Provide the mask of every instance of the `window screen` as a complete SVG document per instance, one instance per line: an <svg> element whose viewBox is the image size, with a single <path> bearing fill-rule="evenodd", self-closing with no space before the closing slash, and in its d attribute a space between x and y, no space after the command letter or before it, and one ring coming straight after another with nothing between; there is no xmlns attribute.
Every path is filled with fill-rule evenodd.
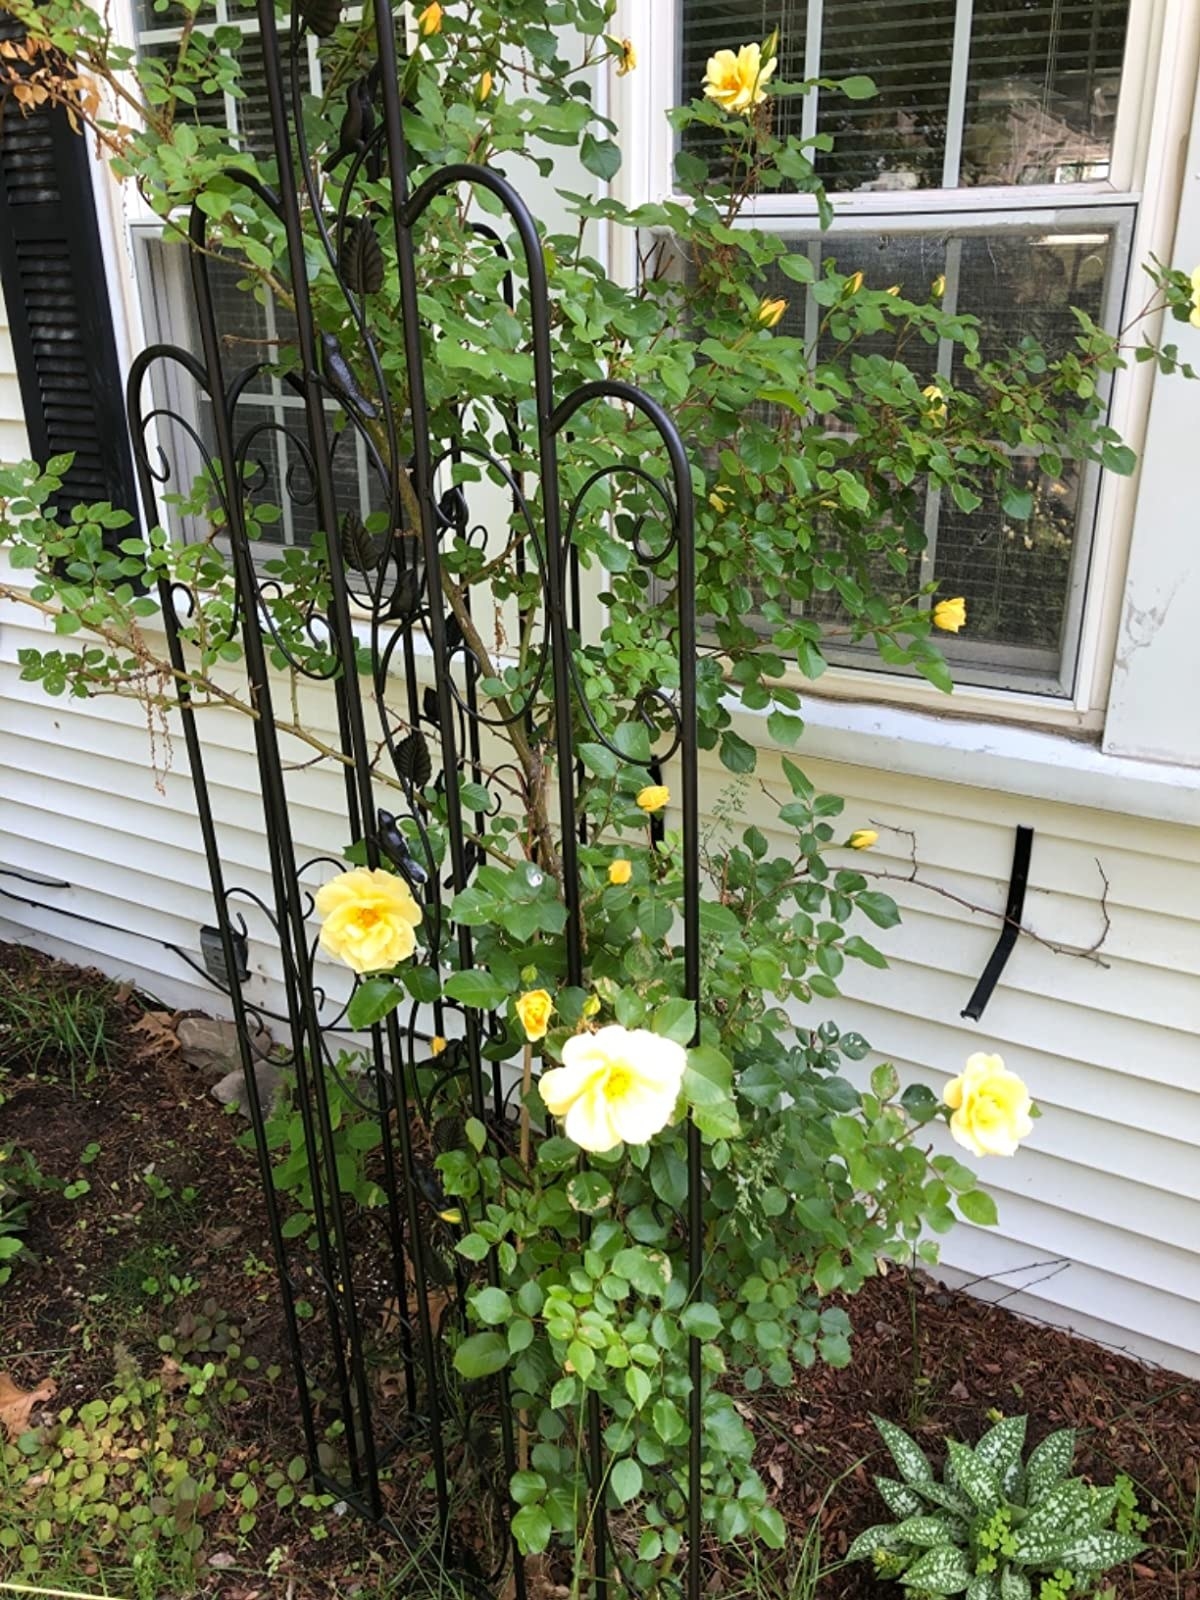
<svg viewBox="0 0 1200 1600"><path fill-rule="evenodd" d="M817 170L832 192L1071 184L1108 175L1130 0L680 0L681 31L679 97L685 101L701 94L706 61L712 52L780 32L779 78L786 80L868 74L880 92L871 100L850 102L832 90L775 103L775 113L786 131L833 135L834 151L817 157ZM710 133L689 134L698 149L714 143Z"/></svg>

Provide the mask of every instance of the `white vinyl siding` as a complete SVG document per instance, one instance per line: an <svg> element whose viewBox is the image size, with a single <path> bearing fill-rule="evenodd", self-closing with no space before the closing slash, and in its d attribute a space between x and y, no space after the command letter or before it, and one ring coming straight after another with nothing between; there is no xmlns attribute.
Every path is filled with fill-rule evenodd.
<svg viewBox="0 0 1200 1600"><path fill-rule="evenodd" d="M27 454L27 440L14 354L8 328L3 300L0 298L0 462L20 460Z"/></svg>
<svg viewBox="0 0 1200 1600"><path fill-rule="evenodd" d="M1105 967L1050 952L1022 936L980 1025L959 1016L997 936L999 923L913 884L884 882L905 910L901 927L883 934L862 929L890 955L885 973L848 962L842 999L813 1006L810 1014L860 1031L908 1077L939 1089L973 1049L994 1049L1026 1077L1045 1114L1017 1159L984 1163L980 1172L1000 1204L999 1230L960 1226L944 1242L947 1270L963 1278L1004 1274L976 1291L1014 1296L1008 1304L1200 1373L1200 833L1194 828L883 770L805 756L805 766L820 788L847 795L846 828L872 820L885 825L875 850L853 861L867 870L906 872L908 845L889 826L914 832L922 876L981 906L1003 906L1016 824L1035 828L1027 921L1049 940L1087 946L1101 929L1099 861L1109 881ZM212 921L211 899L181 738L159 792L148 769L148 735L136 709L113 701L47 703L36 686L20 683L14 657L37 635L12 608L0 620L0 865L72 884L71 890L34 887L0 876L0 886L97 919L102 927L0 899L0 937L21 939L142 984L169 1005L220 1010L216 993L149 934L198 956L197 928ZM229 878L267 896L256 773L239 716L216 710L204 716L212 797ZM298 854L336 853L342 846L341 777L326 767L289 776ZM257 913L249 914L251 997L274 1011L282 1001L279 965ZM708 806L731 779L706 761L703 789ZM313 694L306 707L314 727L332 728L332 705ZM746 815L770 833L771 813L752 787ZM773 790L787 791L767 752L759 773Z"/></svg>

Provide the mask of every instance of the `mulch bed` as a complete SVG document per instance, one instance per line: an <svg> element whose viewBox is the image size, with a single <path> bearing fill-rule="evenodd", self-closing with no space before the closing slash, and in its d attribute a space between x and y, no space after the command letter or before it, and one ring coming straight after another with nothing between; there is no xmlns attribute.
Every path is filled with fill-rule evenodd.
<svg viewBox="0 0 1200 1600"><path fill-rule="evenodd" d="M104 1064L71 1084L67 1063L41 1060L33 1072L8 1046L0 1062L0 1138L32 1151L45 1174L70 1182L86 1175L91 1191L78 1199L48 1193L35 1207L29 1245L36 1254L0 1293L0 1369L28 1388L49 1376L76 1399L103 1392L113 1376L113 1347L132 1336L119 1325L119 1285L161 1251L165 1270L198 1280L202 1292L238 1318L244 1348L260 1357L265 1375L247 1382L251 1398L229 1412L228 1458L287 1462L300 1447L254 1157L237 1142L242 1126L209 1097L207 1083L183 1063L154 1004L89 974L0 943L0 969L27 982L92 988L108 1008L110 1044ZM1146 1557L1117 1577L1117 1593L1141 1600L1200 1600L1200 1385L897 1270L865 1287L851 1308L856 1330L854 1364L842 1371L815 1369L791 1391L762 1391L745 1399L745 1413L761 1439L759 1463L798 1542L820 1524L820 1600L880 1600L868 1567L836 1565L856 1532L882 1518L870 1473L888 1469L868 1414L875 1411L910 1428L936 1459L947 1433L972 1441L988 1426L987 1411L1030 1414L1030 1441L1067 1424L1081 1430L1078 1469L1102 1483L1127 1472L1152 1523ZM290 1600L345 1596L402 1568L404 1545L353 1517L325 1518L315 1538L300 1515L263 1503L252 1534L236 1534L236 1508L211 1520L206 1553L217 1558L203 1592L236 1600L286 1592ZM711 1572L714 1594L746 1593L745 1578L722 1556ZM156 1202L144 1179L148 1168L171 1190L171 1198ZM145 1313L133 1336L152 1351L154 1330ZM277 1360L285 1375L268 1381L264 1369ZM79 1157L91 1144L100 1149L85 1166ZM164 1328L179 1306L158 1310Z"/></svg>

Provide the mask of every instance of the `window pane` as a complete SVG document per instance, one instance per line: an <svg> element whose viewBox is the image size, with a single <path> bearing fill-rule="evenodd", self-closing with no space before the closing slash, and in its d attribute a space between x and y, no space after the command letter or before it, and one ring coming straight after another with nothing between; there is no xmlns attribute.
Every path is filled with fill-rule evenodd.
<svg viewBox="0 0 1200 1600"><path fill-rule="evenodd" d="M1128 0L975 0L960 181L965 185L1056 184L1101 179L1108 175L1127 22Z"/></svg>
<svg viewBox="0 0 1200 1600"><path fill-rule="evenodd" d="M815 127L834 138L834 150L817 156L817 169L832 192L928 189L941 187L1071 183L1104 178L1108 174L1130 0L876 0L681 0L680 99L701 95L706 60L714 52L780 32L779 78L789 82L816 75L836 79L864 72L875 80L879 94L867 101L849 101L833 90L818 93ZM773 109L779 128L799 134L804 102L778 100ZM688 146L702 152L717 145L713 133L690 133Z"/></svg>
<svg viewBox="0 0 1200 1600"><path fill-rule="evenodd" d="M1095 474L1068 462L1058 478L1044 475L1034 452L1014 459L1014 480L1033 494L1033 511L1025 522L1007 517L993 495L971 513L962 513L947 494L924 504L923 525L912 528L913 571L900 577L879 564L880 588L899 597L936 578L941 596L964 596L970 625L961 636L940 635L938 641L960 681L1036 686L1052 691L1063 664L1071 659L1077 622L1076 595L1086 569L1095 494ZM998 361L1025 336L1034 336L1053 358L1068 352L1079 328L1070 308L1079 307L1103 324L1114 273L1123 274L1125 265L1113 223L1080 219L1037 228L1029 226L881 234L859 231L789 241L820 269L831 258L843 273L859 271L874 290L896 284L913 299L925 299L933 278L945 275L947 304L979 319L981 359ZM927 346L909 339L900 355L923 385L941 375L963 390L978 382L962 362L960 345ZM791 300L781 331L813 338L823 314L814 302L804 305L793 282L777 272L766 288ZM855 352L897 356L897 334L881 333L856 342ZM835 596L808 608L809 614L834 623L841 615ZM836 349L818 340L818 355L834 355ZM857 664L874 665L864 650Z"/></svg>

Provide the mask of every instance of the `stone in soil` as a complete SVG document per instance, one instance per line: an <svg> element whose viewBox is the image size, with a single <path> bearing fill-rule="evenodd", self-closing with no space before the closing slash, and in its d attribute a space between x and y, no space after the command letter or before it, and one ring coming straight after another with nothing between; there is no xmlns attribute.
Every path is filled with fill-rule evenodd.
<svg viewBox="0 0 1200 1600"><path fill-rule="evenodd" d="M264 1117L271 1115L283 1091L284 1083L280 1070L269 1060L261 1059L255 1063L255 1079L259 1101ZM209 1094L222 1104L236 1106L241 1115L249 1119L251 1114L245 1078L240 1065L213 1085Z"/></svg>
<svg viewBox="0 0 1200 1600"><path fill-rule="evenodd" d="M215 1080L241 1070L241 1063L237 1027L232 1021L199 1016L182 1018L175 1029L185 1064ZM256 1026L251 1020L250 1046L257 1057L269 1057L273 1042L270 1034L261 1023Z"/></svg>

